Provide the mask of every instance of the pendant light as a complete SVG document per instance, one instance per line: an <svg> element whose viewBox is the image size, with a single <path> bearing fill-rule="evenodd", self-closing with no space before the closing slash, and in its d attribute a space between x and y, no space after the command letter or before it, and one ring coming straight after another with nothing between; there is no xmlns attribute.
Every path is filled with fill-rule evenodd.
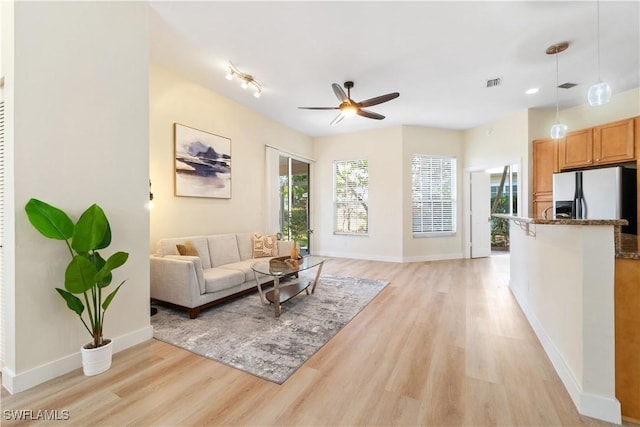
<svg viewBox="0 0 640 427"><path fill-rule="evenodd" d="M596 106L605 104L610 101L612 94L611 88L609 84L605 82L602 82L600 72L600 15L599 0L596 1L597 7L597 54L598 76L598 82L593 85L589 88L587 96L590 106Z"/></svg>
<svg viewBox="0 0 640 427"><path fill-rule="evenodd" d="M566 50L569 46L569 42L563 42L551 46L545 51L549 55L555 55L556 59L556 123L551 127L550 134L553 139L558 139L563 138L566 134L568 128L566 124L560 123L559 116L559 77L558 54Z"/></svg>

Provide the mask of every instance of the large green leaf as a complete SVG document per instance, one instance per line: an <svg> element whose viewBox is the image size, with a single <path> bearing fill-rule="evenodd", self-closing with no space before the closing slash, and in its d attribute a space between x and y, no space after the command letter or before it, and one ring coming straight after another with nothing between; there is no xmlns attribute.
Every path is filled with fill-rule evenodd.
<svg viewBox="0 0 640 427"><path fill-rule="evenodd" d="M102 241L101 242L95 249L96 250L104 249L110 245L112 236L111 231L110 225L107 219L107 227ZM106 216L105 219L106 221Z"/></svg>
<svg viewBox="0 0 640 427"><path fill-rule="evenodd" d="M111 271L123 265L127 261L129 254L125 252L117 252L110 256L109 258L101 269L96 276L95 280L100 288L108 286L111 282L112 274L111 276Z"/></svg>
<svg viewBox="0 0 640 427"><path fill-rule="evenodd" d="M106 311L110 304L113 299L120 288L125 282L124 280L113 292L111 292L103 302L102 305L103 310L105 310Z"/></svg>
<svg viewBox="0 0 640 427"><path fill-rule="evenodd" d="M92 288L95 284L94 279L97 273L97 271L95 267L89 260L82 256L76 255L69 264L65 272L65 286L66 290L74 294L80 294L85 292Z"/></svg>
<svg viewBox="0 0 640 427"><path fill-rule="evenodd" d="M32 199L26 204L25 209L29 220L33 227L46 237L58 240L68 240L73 236L74 230L74 226L73 222L66 213L59 209L37 199Z"/></svg>
<svg viewBox="0 0 640 427"><path fill-rule="evenodd" d="M109 227L108 222L103 210L97 204L93 204L83 213L76 224L73 235L72 246L77 252L88 252L96 249L104 243L105 235Z"/></svg>
<svg viewBox="0 0 640 427"><path fill-rule="evenodd" d="M68 307L77 314L81 316L85 308L81 300L71 293L56 287L56 291L64 298L66 302Z"/></svg>

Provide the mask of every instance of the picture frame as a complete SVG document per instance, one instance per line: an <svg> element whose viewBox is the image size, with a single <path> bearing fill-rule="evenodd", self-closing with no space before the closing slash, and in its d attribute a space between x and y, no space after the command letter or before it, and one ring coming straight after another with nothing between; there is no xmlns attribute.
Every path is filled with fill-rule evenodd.
<svg viewBox="0 0 640 427"><path fill-rule="evenodd" d="M175 154L174 171L175 195L181 197L195 197L231 199L231 139L174 122L174 140Z"/></svg>

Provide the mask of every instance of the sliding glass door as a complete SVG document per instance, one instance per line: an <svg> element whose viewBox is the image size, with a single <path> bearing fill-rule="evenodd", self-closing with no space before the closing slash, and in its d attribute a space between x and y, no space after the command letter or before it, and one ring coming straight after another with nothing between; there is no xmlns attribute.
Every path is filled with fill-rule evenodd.
<svg viewBox="0 0 640 427"><path fill-rule="evenodd" d="M310 236L312 231L309 227L310 222L309 207L309 186L310 164L303 161L281 155L279 158L279 170L280 216L279 220L280 232L285 240L294 240L299 244L301 255L308 255L310 250Z"/></svg>

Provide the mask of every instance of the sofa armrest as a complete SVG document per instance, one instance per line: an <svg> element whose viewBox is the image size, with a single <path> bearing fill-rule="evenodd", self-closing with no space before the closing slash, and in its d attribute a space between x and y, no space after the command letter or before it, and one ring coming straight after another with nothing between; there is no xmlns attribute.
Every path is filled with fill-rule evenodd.
<svg viewBox="0 0 640 427"><path fill-rule="evenodd" d="M193 307L198 305L199 296L204 293L204 281L200 257L170 255L163 257L151 255L150 260L151 290L151 297L160 300L169 302L186 307Z"/></svg>
<svg viewBox="0 0 640 427"><path fill-rule="evenodd" d="M278 252L278 256L285 256L290 255L292 247L294 242L292 241L288 241L278 240L277 243Z"/></svg>

